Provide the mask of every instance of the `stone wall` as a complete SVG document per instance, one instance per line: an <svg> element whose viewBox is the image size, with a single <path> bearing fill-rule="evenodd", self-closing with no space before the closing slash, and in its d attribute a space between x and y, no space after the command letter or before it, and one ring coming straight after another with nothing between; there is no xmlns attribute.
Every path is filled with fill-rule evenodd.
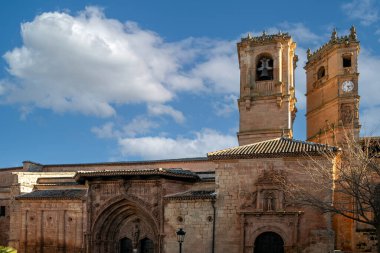
<svg viewBox="0 0 380 253"><path fill-rule="evenodd" d="M287 173L287 178L297 178L298 183L303 181L299 173L294 173L303 169L298 159L284 158L264 158L229 161L222 161L216 170L217 215L216 236L216 252L252 252L256 238L263 232L274 232L281 236L284 242L286 253L297 252L302 249L306 252L327 252L333 248L333 236L330 215L325 215L314 208L294 207L288 207L284 205L284 197L275 185L267 180L271 172L275 171ZM272 203L268 204L266 194L272 194Z"/></svg>
<svg viewBox="0 0 380 253"><path fill-rule="evenodd" d="M179 247L176 236L176 232L179 228L183 228L186 232L185 241L184 239L183 248L184 252L209 253L211 252L212 244L213 214L213 210L211 200L207 199L195 199L193 200L168 200L165 205L164 217L164 231L165 235L163 248L163 252L178 252L178 247Z"/></svg>
<svg viewBox="0 0 380 253"><path fill-rule="evenodd" d="M8 243L9 235L10 223L11 201L12 198L11 193L11 187L14 182L15 178L11 171L2 171L0 175L0 208L5 208L5 212L3 216L0 216L0 246L6 246Z"/></svg>
<svg viewBox="0 0 380 253"><path fill-rule="evenodd" d="M14 217L10 226L17 229L12 230L11 246L18 249L19 253L30 252L59 253L57 252L78 253L82 252L83 246L83 224L86 219L85 209L82 201L78 200L24 200L19 203L19 210L12 214Z"/></svg>

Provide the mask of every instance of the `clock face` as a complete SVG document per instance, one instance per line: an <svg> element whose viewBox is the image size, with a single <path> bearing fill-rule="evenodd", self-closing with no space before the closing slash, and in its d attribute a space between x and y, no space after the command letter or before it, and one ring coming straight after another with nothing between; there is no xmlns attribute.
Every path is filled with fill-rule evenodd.
<svg viewBox="0 0 380 253"><path fill-rule="evenodd" d="M354 88L354 83L351 81L344 81L342 84L342 88L343 92L349 92L353 90Z"/></svg>

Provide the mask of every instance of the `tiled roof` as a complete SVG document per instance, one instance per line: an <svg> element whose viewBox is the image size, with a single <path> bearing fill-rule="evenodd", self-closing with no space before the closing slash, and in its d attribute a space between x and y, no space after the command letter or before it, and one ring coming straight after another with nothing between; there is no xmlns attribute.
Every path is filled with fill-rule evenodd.
<svg viewBox="0 0 380 253"><path fill-rule="evenodd" d="M203 181L215 181L215 171L208 171L204 172L195 172L200 178Z"/></svg>
<svg viewBox="0 0 380 253"><path fill-rule="evenodd" d="M126 176L140 176L144 177L153 176L161 176L166 177L187 179L198 180L200 179L198 175L188 170L178 169L153 168L155 169L137 169L115 170L111 170L89 171L78 171L74 177L75 180L83 182L86 178L97 177L105 177Z"/></svg>
<svg viewBox="0 0 380 253"><path fill-rule="evenodd" d="M335 152L339 150L337 147L321 144L297 140L282 137L280 138L274 139L255 143L231 148L213 152L208 153L208 157L212 160L229 159L239 159L261 157L269 157L292 156L296 156L308 154L312 155L316 154L320 154L324 152Z"/></svg>
<svg viewBox="0 0 380 253"><path fill-rule="evenodd" d="M208 161L208 157L192 157L190 158L180 158L170 159L154 160L134 161L130 161L110 162L88 163L81 163L61 164L51 164L41 165L45 168L46 167L66 167L87 166L118 165L135 165L147 164L168 163L173 162L186 163L203 162ZM34 163L38 165L40 164L36 163Z"/></svg>
<svg viewBox="0 0 380 253"><path fill-rule="evenodd" d="M63 190L38 190L28 193L17 196L16 199L22 199L20 200L31 199L78 199L82 199L85 194L86 194L86 190L74 189L67 189Z"/></svg>
<svg viewBox="0 0 380 253"><path fill-rule="evenodd" d="M213 190L197 190L195 191L190 191L179 193L174 194L165 196L165 199L174 200L183 200L202 199L215 199L216 197L215 191Z"/></svg>

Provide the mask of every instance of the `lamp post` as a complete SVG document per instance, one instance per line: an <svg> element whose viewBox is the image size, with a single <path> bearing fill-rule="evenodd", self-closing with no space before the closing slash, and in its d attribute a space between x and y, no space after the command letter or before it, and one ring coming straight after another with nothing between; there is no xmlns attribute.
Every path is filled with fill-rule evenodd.
<svg viewBox="0 0 380 253"><path fill-rule="evenodd" d="M177 234L177 240L179 244L179 253L182 253L182 244L184 241L185 236L186 232L181 228L180 227L178 231L177 229L176 236Z"/></svg>

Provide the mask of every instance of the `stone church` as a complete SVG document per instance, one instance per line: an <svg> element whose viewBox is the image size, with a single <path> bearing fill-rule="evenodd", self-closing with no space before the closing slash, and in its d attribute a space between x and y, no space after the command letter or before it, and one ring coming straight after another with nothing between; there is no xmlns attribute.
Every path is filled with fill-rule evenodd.
<svg viewBox="0 0 380 253"><path fill-rule="evenodd" d="M375 252L376 239L371 241L365 233L356 232L356 223L345 224L333 219L332 215L311 207L288 205L284 194L273 179L278 173L286 173L288 178L300 184L306 182L298 176L304 168L299 163L312 157L318 158L324 152L337 152L343 131L350 130L359 136L358 54L360 45L353 26L347 35L339 36L333 32L329 41L314 52L307 51L306 75L307 121L307 141L293 140L293 123L297 112L295 90L296 44L288 33L265 34L255 37L249 35L237 44L240 73L240 96L237 102L240 115L238 138L239 146L209 153L204 157L148 161L69 164L40 164L26 160L21 167L0 169L0 245L8 245L23 253L104 253L170 253L179 251L176 232L180 227L187 232L183 245L183 252L210 253L325 253L340 250L350 252ZM358 250L357 245L364 240L366 246Z"/></svg>

